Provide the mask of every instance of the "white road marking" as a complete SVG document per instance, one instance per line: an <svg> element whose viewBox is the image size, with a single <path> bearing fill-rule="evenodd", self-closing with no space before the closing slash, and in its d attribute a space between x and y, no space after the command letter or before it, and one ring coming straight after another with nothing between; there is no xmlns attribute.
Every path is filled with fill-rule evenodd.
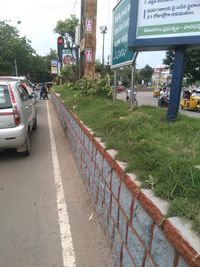
<svg viewBox="0 0 200 267"><path fill-rule="evenodd" d="M76 267L75 256L72 239L70 227L68 214L67 211L67 207L65 199L62 181L60 170L57 153L53 131L52 124L50 116L48 100L47 102L47 110L49 129L52 154L53 162L54 176L56 188L57 202L58 217L59 219L60 233L62 250L63 260L63 267Z"/></svg>

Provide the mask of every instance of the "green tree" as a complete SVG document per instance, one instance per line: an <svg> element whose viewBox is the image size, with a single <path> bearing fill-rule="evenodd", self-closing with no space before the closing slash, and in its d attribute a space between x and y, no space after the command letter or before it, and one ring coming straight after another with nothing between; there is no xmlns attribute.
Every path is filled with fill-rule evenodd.
<svg viewBox="0 0 200 267"><path fill-rule="evenodd" d="M24 37L20 37L17 28L11 26L4 21L0 21L0 75L16 75L15 62L17 65L18 76L28 76L32 81L37 82L50 81L52 80L51 69L51 59L57 59L57 55L56 51L51 49L49 54L45 56L39 56L31 46L31 42Z"/></svg>
<svg viewBox="0 0 200 267"><path fill-rule="evenodd" d="M96 60L95 65L95 72L97 76L97 77L101 77L101 78L106 76L107 74L111 72L110 70L110 66L106 65L104 65L98 60Z"/></svg>
<svg viewBox="0 0 200 267"><path fill-rule="evenodd" d="M122 81L122 84L127 87L130 87L131 79L131 67L129 66L125 67L123 67L119 69L118 68L117 75L117 81Z"/></svg>
<svg viewBox="0 0 200 267"><path fill-rule="evenodd" d="M138 74L138 79L140 82L141 84L142 80L146 83L146 84L151 81L153 72L154 72L154 69L148 65L147 64L144 68L140 69L139 73Z"/></svg>
<svg viewBox="0 0 200 267"><path fill-rule="evenodd" d="M52 78L51 71L51 60L56 59L57 59L57 54L55 50L51 49L50 48L50 52L46 56L42 56L36 55L32 57L31 65L31 69L32 69L30 72L31 79L36 82L38 82L51 81L53 77Z"/></svg>
<svg viewBox="0 0 200 267"><path fill-rule="evenodd" d="M77 66L74 64L68 64L66 65L61 69L61 73L63 82L73 82L77 81Z"/></svg>
<svg viewBox="0 0 200 267"><path fill-rule="evenodd" d="M195 83L200 80L200 49L195 48L189 48L185 50L185 69L184 71L186 79L188 84ZM171 50L166 52L166 56L164 60L163 61L164 64L170 67L171 70L173 70L175 52Z"/></svg>
<svg viewBox="0 0 200 267"><path fill-rule="evenodd" d="M18 29L12 26L3 21L0 21L0 45L1 43L0 50L0 75L14 75L15 73L15 61L17 64L18 70L18 74L21 75L26 75L29 71L30 62L32 57L35 53L35 52L31 46L29 40L28 40L24 37L19 37Z"/></svg>
<svg viewBox="0 0 200 267"><path fill-rule="evenodd" d="M74 15L70 15L70 18L65 19L64 21L60 20L58 21L54 30L55 33L57 33L65 38L67 44L71 44L71 46L74 46L75 42L75 29L77 25L78 27L79 19Z"/></svg>
<svg viewBox="0 0 200 267"><path fill-rule="evenodd" d="M31 69L29 73L30 75L31 80L34 82L41 82L50 81L52 80L51 76L50 67L50 63L48 66L45 58L46 57L44 57L37 55L33 57L32 58L30 64Z"/></svg>

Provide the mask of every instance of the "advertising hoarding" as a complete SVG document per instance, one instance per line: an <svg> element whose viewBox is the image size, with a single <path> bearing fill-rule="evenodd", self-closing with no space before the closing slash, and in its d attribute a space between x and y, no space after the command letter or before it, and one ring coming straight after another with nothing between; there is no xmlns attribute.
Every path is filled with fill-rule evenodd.
<svg viewBox="0 0 200 267"><path fill-rule="evenodd" d="M133 60L134 54L133 52L128 49L128 35L130 16L130 0L121 0L113 10L113 25L112 46L112 68L116 68L131 64Z"/></svg>
<svg viewBox="0 0 200 267"><path fill-rule="evenodd" d="M85 51L85 59L86 63L93 63L94 59L93 61L93 52L92 48L86 48Z"/></svg>
<svg viewBox="0 0 200 267"><path fill-rule="evenodd" d="M76 64L76 52L75 48L64 48L63 51L62 55L63 57L63 66L71 64Z"/></svg>
<svg viewBox="0 0 200 267"><path fill-rule="evenodd" d="M200 45L200 0L131 0L131 12L129 32L129 47L136 47L141 50L158 50L171 48L178 45ZM153 49L154 46L157 49Z"/></svg>
<svg viewBox="0 0 200 267"><path fill-rule="evenodd" d="M57 59L53 59L52 61L51 59L51 74L53 74L57 75L58 73L58 60Z"/></svg>
<svg viewBox="0 0 200 267"><path fill-rule="evenodd" d="M85 32L88 33L92 33L93 29L93 19L91 18L86 18L85 27Z"/></svg>

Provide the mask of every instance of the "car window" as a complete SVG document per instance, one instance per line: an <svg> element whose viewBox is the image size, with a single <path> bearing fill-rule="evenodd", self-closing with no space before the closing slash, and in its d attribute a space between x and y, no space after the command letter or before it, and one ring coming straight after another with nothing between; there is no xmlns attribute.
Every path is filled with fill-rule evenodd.
<svg viewBox="0 0 200 267"><path fill-rule="evenodd" d="M28 85L31 89L33 86L29 80L25 80L25 82L27 85L27 87Z"/></svg>
<svg viewBox="0 0 200 267"><path fill-rule="evenodd" d="M11 108L12 106L9 93L8 88L5 84L5 86L0 85L0 109L2 109Z"/></svg>
<svg viewBox="0 0 200 267"><path fill-rule="evenodd" d="M22 101L25 101L29 99L29 95L27 90L21 85L19 85L17 89L19 93L20 97Z"/></svg>
<svg viewBox="0 0 200 267"><path fill-rule="evenodd" d="M200 96L200 92L193 92L191 96L196 97L196 96L199 97Z"/></svg>
<svg viewBox="0 0 200 267"><path fill-rule="evenodd" d="M196 92L196 96L200 97L198 96L200 96L200 92Z"/></svg>

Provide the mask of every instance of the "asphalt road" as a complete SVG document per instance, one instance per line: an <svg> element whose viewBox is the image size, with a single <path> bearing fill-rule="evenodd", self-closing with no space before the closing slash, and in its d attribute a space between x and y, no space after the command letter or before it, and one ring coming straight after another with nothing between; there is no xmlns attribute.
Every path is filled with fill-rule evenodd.
<svg viewBox="0 0 200 267"><path fill-rule="evenodd" d="M0 266L5 267L76 267L112 267L114 266L108 241L102 231L89 200L83 184L78 172L66 139L62 131L50 101L46 100L38 100L38 129L32 133L31 138L32 151L30 157L22 157L13 151L6 151L0 152Z"/></svg>
<svg viewBox="0 0 200 267"><path fill-rule="evenodd" d="M137 95L138 105L148 105L157 107L158 105L158 99L154 97L152 92L137 92ZM200 118L200 113L193 111L185 110L181 110L180 108L179 112L187 116L191 117ZM121 93L117 94L117 99L120 99L126 101L126 93L122 92L124 93Z"/></svg>

